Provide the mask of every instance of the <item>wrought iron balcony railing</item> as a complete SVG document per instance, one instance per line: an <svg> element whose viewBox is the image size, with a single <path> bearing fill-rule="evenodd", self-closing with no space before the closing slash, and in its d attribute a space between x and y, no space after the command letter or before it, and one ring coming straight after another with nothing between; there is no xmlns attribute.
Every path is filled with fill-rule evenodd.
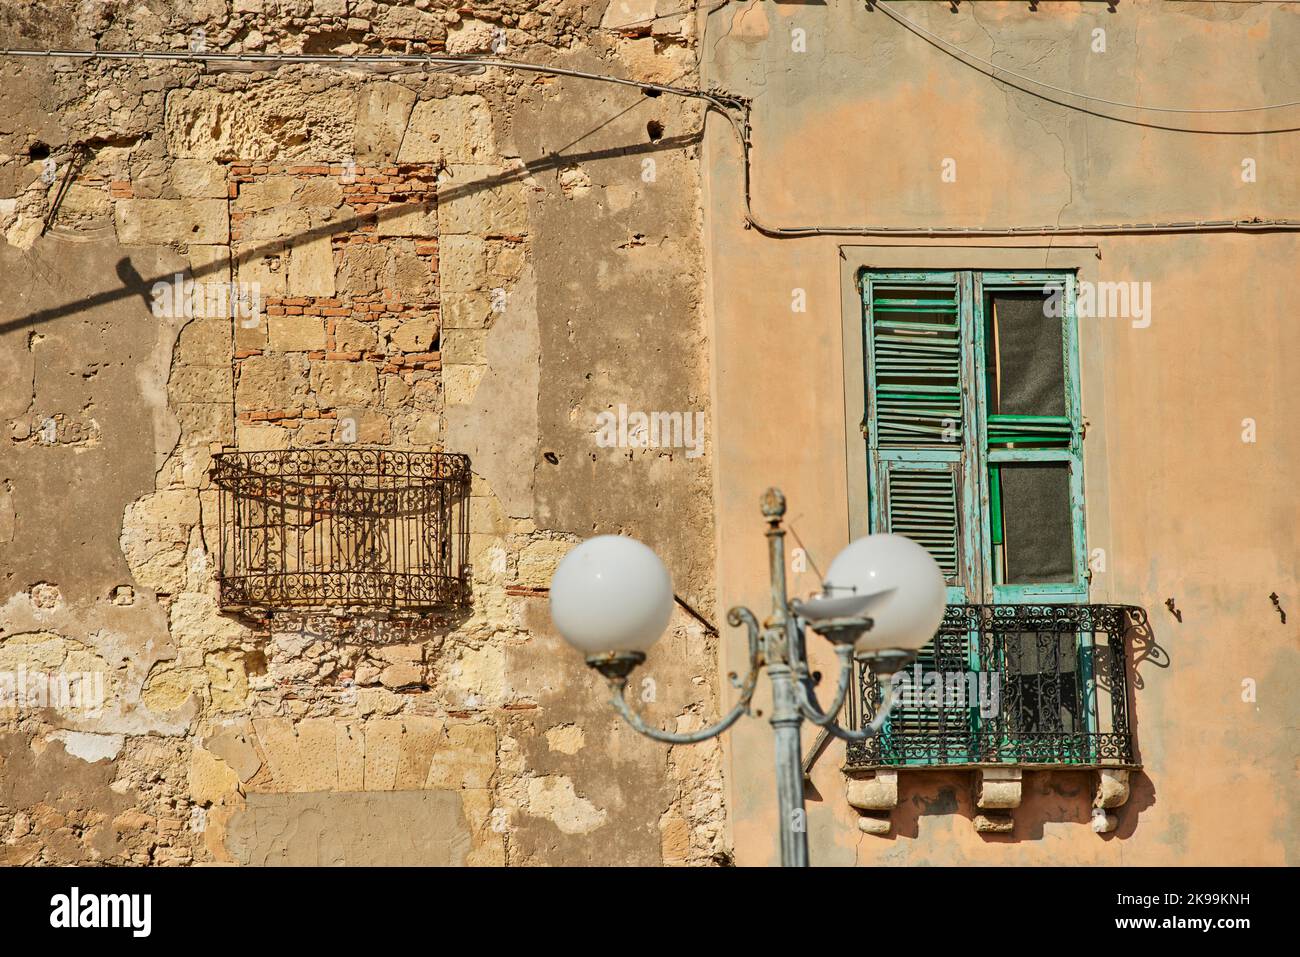
<svg viewBox="0 0 1300 957"><path fill-rule="evenodd" d="M878 737L848 746L846 770L892 767L996 764L1039 765L1134 765L1135 755L1130 709L1126 639L1131 630L1147 628L1146 614L1140 607L1115 605L1071 605L970 604L949 606L941 628L912 666L895 678L898 702ZM881 684L863 667L858 674L859 699L851 704L850 719L856 727L873 718L881 704Z"/></svg>
<svg viewBox="0 0 1300 957"><path fill-rule="evenodd" d="M220 600L224 609L257 616L281 609L314 610L348 609L420 614L467 605L470 593L468 551L469 459L464 455L370 448L326 448L222 453L214 457L213 478L221 491Z"/></svg>

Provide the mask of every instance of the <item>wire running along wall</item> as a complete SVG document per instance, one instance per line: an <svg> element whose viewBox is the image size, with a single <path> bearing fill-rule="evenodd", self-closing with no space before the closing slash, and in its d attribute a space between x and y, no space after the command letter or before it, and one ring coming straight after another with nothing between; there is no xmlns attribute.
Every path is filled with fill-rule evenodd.
<svg viewBox="0 0 1300 957"><path fill-rule="evenodd" d="M214 457L213 478L220 491L220 601L223 609L260 617L281 609L317 610L352 609L422 614L459 608L469 603L468 514L471 473L467 455L370 448L328 448L219 453Z"/></svg>

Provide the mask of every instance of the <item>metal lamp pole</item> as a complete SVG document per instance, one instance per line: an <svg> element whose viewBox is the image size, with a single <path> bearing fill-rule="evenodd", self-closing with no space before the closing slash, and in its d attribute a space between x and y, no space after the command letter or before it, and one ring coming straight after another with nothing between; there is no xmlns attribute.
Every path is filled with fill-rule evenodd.
<svg viewBox="0 0 1300 957"><path fill-rule="evenodd" d="M804 626L789 604L786 581L783 518L787 507L781 491L771 487L762 496L761 509L766 520L771 582L772 614L761 626L749 608L733 607L726 616L731 627L747 627L750 671L740 686L740 697L734 707L714 725L691 733L671 733L648 726L629 705L624 694L630 673L646 659L642 652L613 652L588 656L586 662L605 677L613 693L612 705L635 730L651 739L671 744L695 744L720 735L748 711L760 672L765 666L773 689L770 722L774 730L781 866L805 867L809 865L801 754L801 727L805 718L845 741L863 741L876 735L893 705L892 682L883 681L886 696L878 715L864 728L856 732L841 727L835 720L845 701L852 679L855 640L873 626L869 618L840 618L811 622L807 626L831 642L841 663L835 698L829 710L823 712L816 698L804 643ZM860 656L878 676L890 675L916 656L914 651L882 650Z"/></svg>

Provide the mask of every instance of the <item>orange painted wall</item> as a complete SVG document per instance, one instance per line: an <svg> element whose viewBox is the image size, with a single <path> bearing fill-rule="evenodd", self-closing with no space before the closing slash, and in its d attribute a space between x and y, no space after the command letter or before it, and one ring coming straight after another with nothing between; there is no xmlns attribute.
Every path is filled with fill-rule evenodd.
<svg viewBox="0 0 1300 957"><path fill-rule="evenodd" d="M919 246L917 261L949 245L953 259L1007 254L992 247L1022 245L1045 266L1063 261L1061 247L1087 247L1088 270L1099 280L1151 282L1153 315L1146 329L1117 318L1080 321L1088 547L1106 549L1107 571L1094 578L1093 600L1143 605L1166 659L1138 662L1135 721L1142 764L1115 833L1098 837L1088 825L1093 786L1088 772L1028 772L1013 834L983 837L971 827L971 773L905 773L890 837L862 835L844 795L843 748L834 744L819 758L807 798L813 863L1281 864L1296 857L1297 665L1300 440L1294 423L1300 343L1295 291L1300 233L1113 236L998 239L770 238L744 226L740 152L727 124L713 120L706 143L706 211L714 354L713 386L719 601L767 611L765 553L757 498L768 484L787 493L790 523L823 569L850 537L848 453L845 444L841 247ZM1093 103L1097 116L1000 85L863 5L753 2L715 14L706 39L706 81L753 98L753 211L767 225L973 226L1300 217L1300 133L1268 131L1300 126L1300 109L1202 116L1135 112ZM1125 3L1109 14L1104 4L966 3L953 15L946 4L894 3L897 12L970 51L1056 85L1119 101L1203 108L1295 100L1300 71L1288 52L1300 47L1300 11L1281 5ZM733 731L728 744L731 820L739 864L775 863L775 803L769 726L750 719ZM740 670L743 644L732 634L722 671ZM798 594L818 586L811 570L791 582ZM806 291L807 313L791 312L794 289ZM956 159L957 182L942 182L942 163ZM1269 601L1275 591L1290 615L1284 626ZM1242 441L1244 419L1256 421L1257 441ZM1242 181L1244 159L1254 159L1256 182ZM1096 29L1105 30L1106 53L1093 51ZM1171 596L1184 616L1180 624L1163 605ZM1257 700L1242 700L1247 679L1256 682ZM804 30L805 52L793 50L795 30ZM830 654L815 664L832 675Z"/></svg>

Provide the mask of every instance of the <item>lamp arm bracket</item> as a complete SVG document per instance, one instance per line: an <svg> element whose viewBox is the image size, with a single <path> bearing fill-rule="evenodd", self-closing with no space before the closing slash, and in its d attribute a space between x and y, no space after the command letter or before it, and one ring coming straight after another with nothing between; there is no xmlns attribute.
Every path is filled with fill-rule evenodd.
<svg viewBox="0 0 1300 957"><path fill-rule="evenodd" d="M836 645L835 650L840 660L840 667L835 697L829 710L824 712L820 709L806 669L796 684L797 703L801 712L806 719L819 726L826 727L834 722L844 705L851 682L853 649L851 645Z"/></svg>
<svg viewBox="0 0 1300 957"><path fill-rule="evenodd" d="M742 689L741 697L729 712L713 725L693 732L680 733L663 731L647 724L629 705L625 696L626 678L611 679L610 684L613 691L612 703L615 709L633 729L645 736L657 741L670 744L696 744L717 736L725 731L747 712L756 684L757 672L756 668L751 671Z"/></svg>
<svg viewBox="0 0 1300 957"><path fill-rule="evenodd" d="M755 670L762 664L761 643L760 638L761 630L756 617L748 608L740 606L730 608L727 614L727 623L733 627L739 627L743 624L746 628L747 633L748 649L751 670Z"/></svg>
<svg viewBox="0 0 1300 957"><path fill-rule="evenodd" d="M694 744L718 736L748 712L763 661L760 648L760 627L754 614L745 607L734 607L728 611L727 621L734 627L746 626L749 660L749 671L740 687L740 697L731 710L713 725L693 732L680 733L664 731L648 725L632 708L625 698L627 674L608 674L607 679L613 693L612 702L614 708L634 730L651 739L670 744Z"/></svg>
<svg viewBox="0 0 1300 957"><path fill-rule="evenodd" d="M797 684L797 703L802 714L810 721L820 726L837 738L847 741L863 741L875 737L889 716L895 703L893 681L885 682L884 697L878 714L862 729L855 731L842 728L835 720L843 706L852 673L852 645L837 645L835 650L841 661L841 668L836 698L830 711L823 713L817 704L815 693L803 681Z"/></svg>

